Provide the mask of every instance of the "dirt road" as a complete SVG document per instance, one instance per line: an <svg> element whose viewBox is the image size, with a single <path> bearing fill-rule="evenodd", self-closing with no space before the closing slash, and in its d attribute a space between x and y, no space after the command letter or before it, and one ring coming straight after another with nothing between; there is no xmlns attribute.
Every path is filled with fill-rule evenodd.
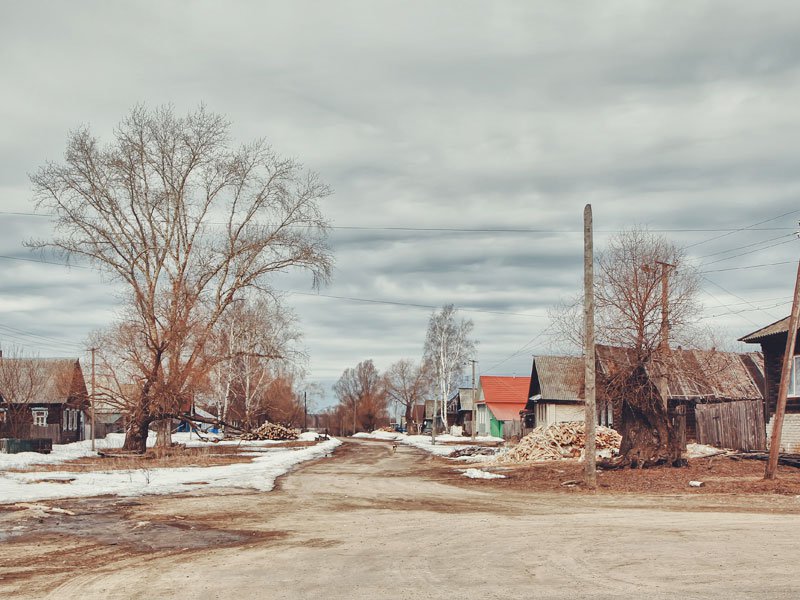
<svg viewBox="0 0 800 600"><path fill-rule="evenodd" d="M76 515L35 515L33 511L0 511L0 597L77 599L110 598L329 598L714 598L798 598L800 579L793 564L800 532L800 501L794 497L759 498L598 496L502 490L461 478L444 462L402 445L394 453L388 443L347 441L332 458L306 465L283 479L280 489L271 493L231 492L202 495L140 498L135 501L110 498L54 502Z"/></svg>

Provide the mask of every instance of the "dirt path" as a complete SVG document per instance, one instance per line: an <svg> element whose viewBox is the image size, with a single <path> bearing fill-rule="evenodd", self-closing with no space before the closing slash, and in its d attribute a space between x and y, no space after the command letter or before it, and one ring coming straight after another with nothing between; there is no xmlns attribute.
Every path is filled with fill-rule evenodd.
<svg viewBox="0 0 800 600"><path fill-rule="evenodd" d="M635 497L537 494L487 487L480 482L459 481L449 465L402 445L393 453L388 443L348 441L332 458L309 464L283 479L280 489L270 493L233 492L186 496L80 500L54 503L79 514L30 516L26 511L0 512L0 598L116 598L464 598L796 598L800 593L800 580L792 563L800 533L800 502L796 498L732 499L733 512L723 512L724 499L709 497Z"/></svg>

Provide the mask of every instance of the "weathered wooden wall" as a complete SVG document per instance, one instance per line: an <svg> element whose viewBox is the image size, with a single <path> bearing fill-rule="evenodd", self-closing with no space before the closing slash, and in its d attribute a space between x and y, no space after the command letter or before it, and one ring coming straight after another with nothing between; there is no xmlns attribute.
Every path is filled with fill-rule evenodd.
<svg viewBox="0 0 800 600"><path fill-rule="evenodd" d="M732 401L704 404L698 403L695 408L697 436L698 443L719 447L751 451L766 450L766 434L761 401Z"/></svg>

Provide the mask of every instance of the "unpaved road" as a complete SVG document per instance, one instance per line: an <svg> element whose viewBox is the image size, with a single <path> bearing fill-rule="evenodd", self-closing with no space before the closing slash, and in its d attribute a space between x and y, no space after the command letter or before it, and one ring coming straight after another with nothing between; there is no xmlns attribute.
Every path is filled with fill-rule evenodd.
<svg viewBox="0 0 800 600"><path fill-rule="evenodd" d="M481 481L460 480L450 466L403 445L393 452L387 443L346 441L332 458L308 464L283 479L279 489L269 494L244 491L122 500L113 498L50 502L78 514L36 516L34 511L0 511L0 597L77 599L114 598L276 598L635 598L800 598L800 577L794 564L800 542L800 502L794 497L761 498L597 496L557 493L535 494L492 487Z"/></svg>

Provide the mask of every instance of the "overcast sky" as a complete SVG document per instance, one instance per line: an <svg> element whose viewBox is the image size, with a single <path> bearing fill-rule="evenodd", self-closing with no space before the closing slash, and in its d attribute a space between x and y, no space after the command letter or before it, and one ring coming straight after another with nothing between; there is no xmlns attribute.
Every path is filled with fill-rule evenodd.
<svg viewBox="0 0 800 600"><path fill-rule="evenodd" d="M729 342L788 313L799 243L791 235L800 217L800 110L800 4L794 1L597 2L85 2L1 2L0 22L0 345L19 344L42 355L82 355L87 333L112 321L117 300L111 284L94 271L34 263L21 241L51 232L47 218L7 214L33 211L28 175L46 160L60 160L68 130L85 123L103 138L135 103L172 104L182 113L202 103L231 119L237 141L266 137L279 153L299 158L336 190L323 209L332 222L336 269L325 295L419 305L376 304L313 295L310 278L288 277L284 282L302 325L310 379L329 385L348 367L370 357L381 370L401 357L420 358L430 307L453 302L474 324L481 373L529 375L531 354L563 350L548 332L547 307L578 290L582 280L582 209L593 203L598 251L613 232L639 224L661 231L688 249L703 274L704 320ZM513 232L396 231L392 228L535 229Z"/></svg>

